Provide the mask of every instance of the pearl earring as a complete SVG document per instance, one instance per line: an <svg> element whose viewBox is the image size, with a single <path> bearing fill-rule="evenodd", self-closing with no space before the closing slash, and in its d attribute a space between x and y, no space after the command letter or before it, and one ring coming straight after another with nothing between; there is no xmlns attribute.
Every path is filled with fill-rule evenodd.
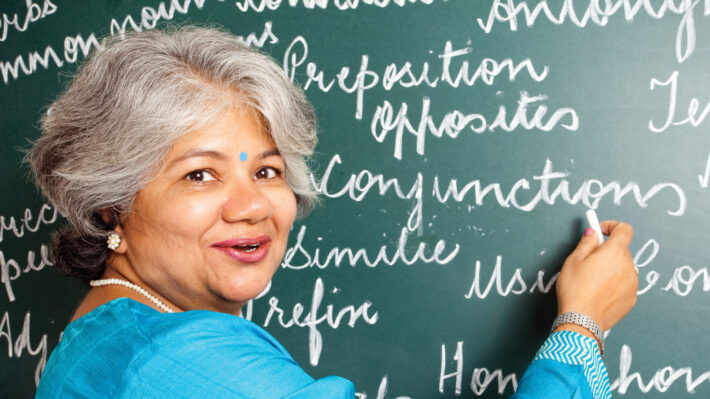
<svg viewBox="0 0 710 399"><path fill-rule="evenodd" d="M121 238L119 234L115 232L113 232L108 236L107 240L107 244L108 248L112 250L116 250L120 245L121 241Z"/></svg>

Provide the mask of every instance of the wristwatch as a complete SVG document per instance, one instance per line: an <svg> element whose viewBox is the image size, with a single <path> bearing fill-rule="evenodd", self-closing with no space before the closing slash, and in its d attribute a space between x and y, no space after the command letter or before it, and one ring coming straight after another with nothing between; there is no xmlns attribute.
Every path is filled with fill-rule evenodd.
<svg viewBox="0 0 710 399"><path fill-rule="evenodd" d="M603 356L604 352L604 343L603 332L596 322L589 317L580 313L574 312L568 312L558 315L554 321L551 330L554 331L559 326L563 324L573 324L581 326L590 331L597 339L600 345L600 351Z"/></svg>

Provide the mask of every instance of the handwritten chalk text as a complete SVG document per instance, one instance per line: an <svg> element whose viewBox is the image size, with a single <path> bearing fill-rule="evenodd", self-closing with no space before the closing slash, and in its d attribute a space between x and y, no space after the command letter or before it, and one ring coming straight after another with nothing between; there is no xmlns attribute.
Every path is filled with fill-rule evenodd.
<svg viewBox="0 0 710 399"><path fill-rule="evenodd" d="M460 189L457 179L451 179L443 192L437 175L434 179L434 198L442 203L446 203L453 199L456 203L465 201L476 206L483 205L486 197L492 193L495 203L504 208L512 207L521 211L530 212L541 203L553 205L559 200L571 205L581 203L591 209L596 209L604 198L611 197L614 205L621 205L624 198L631 194L632 199L641 209L649 206L648 202L661 192L668 191L676 200L676 206L666 209L666 213L672 216L681 216L685 213L687 206L687 199L684 191L679 185L671 182L656 183L644 192L636 182L629 182L625 184L615 181L605 183L600 180L592 179L584 180L575 191L571 193L571 183L567 179L572 173L554 171L551 160L547 158L542 173L531 178L538 183L534 189L527 178L522 178L515 182L506 193L499 183L492 183L485 185L478 179L469 181ZM521 201L522 192L526 193L527 202ZM552 187L553 182L557 185Z"/></svg>
<svg viewBox="0 0 710 399"><path fill-rule="evenodd" d="M331 2L330 0L287 0L287 2L280 0L239 0L234 3L238 10L242 12L252 11L257 12L262 12L265 10L276 10L286 3L293 8L301 6L306 9L313 9L317 8L324 9L328 8ZM333 0L332 3L337 9L343 11L357 9L360 5L373 6L381 8L394 4L400 7L415 3L430 4L435 0Z"/></svg>
<svg viewBox="0 0 710 399"><path fill-rule="evenodd" d="M388 391L388 377L384 376L381 381L377 391L376 399L386 399ZM367 392L357 392L355 395L356 399L367 399L368 397ZM408 396L398 396L393 399L412 399Z"/></svg>
<svg viewBox="0 0 710 399"><path fill-rule="evenodd" d="M572 176L571 172L555 172L551 159L546 159L541 175L532 175L532 181L527 178L520 178L508 188L495 181L487 184L478 179L469 180L461 186L457 178L451 178L447 181L435 175L432 181L424 178L421 172L413 171L412 184L402 184L399 177L390 177L365 169L355 173L350 173L345 183L335 184L333 176L349 174L340 169L343 162L339 154L334 154L329 162L321 180L317 182L312 176L313 187L320 193L329 198L347 197L356 202L362 201L369 195L393 195L397 198L414 202L408 215L407 229L413 231L422 225L424 210L424 192L431 192L432 197L441 204L456 202L469 204L469 212L487 204L529 212L542 204L552 205L562 202L572 205L583 204L586 208L596 209L603 200L610 199L614 205L619 206L626 202L633 202L641 208L648 208L654 197L662 193L672 195L677 201L677 205L666 209L666 213L672 216L682 216L687 210L687 198L683 189L677 184L670 182L655 183L645 191L635 182L603 181L591 178L581 181L576 189L568 178Z"/></svg>
<svg viewBox="0 0 710 399"><path fill-rule="evenodd" d="M567 107L561 107L548 114L548 106L544 104L548 97L544 95L530 96L526 91L521 91L515 112L509 112L505 105L500 105L494 116L487 116L474 112L467 113L459 110L454 110L447 113L437 123L430 114L430 104L431 100L427 97L423 97L419 121L410 121L408 102L402 102L396 112L390 102L386 100L375 110L371 124L371 133L377 142L383 143L390 132L394 131L394 146L393 157L399 160L403 159L403 144L405 133L409 133L416 138L416 153L424 156L426 138L429 134L439 139L445 135L452 139L456 139L462 131L466 130L478 134L497 131L510 132L520 129L548 132L558 126L569 131L576 131L579 127L579 117L574 109Z"/></svg>
<svg viewBox="0 0 710 399"><path fill-rule="evenodd" d="M360 320L371 325L376 323L379 316L377 311L371 313L372 302L366 301L356 308L352 305L347 306L336 312L332 303L326 306L325 314L319 315L319 309L323 300L324 290L324 285L321 278L317 278L315 283L309 312L301 318L305 307L299 302L294 305L290 316L284 317L286 312L280 307L278 298L274 296L268 299L269 307L263 326L267 327L274 316L280 326L287 329L293 327L307 327L309 331L309 360L311 365L317 367L323 347L323 338L318 326L324 323L336 330L347 315L347 325L352 328Z"/></svg>
<svg viewBox="0 0 710 399"><path fill-rule="evenodd" d="M56 208L54 208L47 204L43 204L37 214L38 215L37 219L33 222L34 217L31 210L28 208L25 209L23 217L20 219L20 223L12 216L8 217L4 216L0 216L0 242L3 241L5 231L11 232L15 237L19 238L23 236L26 231L35 232L43 225L50 225L56 222L58 213Z"/></svg>
<svg viewBox="0 0 710 399"><path fill-rule="evenodd" d="M646 293L654 287L658 287L665 291L681 296L687 296L698 287L703 292L710 292L710 274L707 267L697 268L689 265L685 265L674 268L672 273L665 286L658 284L662 276L661 272L652 269L649 265L658 255L660 251L660 245L658 241L654 239L649 239L639 250L634 257L634 263L642 272L639 284L638 296ZM664 265L661 270L668 271L668 267Z"/></svg>
<svg viewBox="0 0 710 399"><path fill-rule="evenodd" d="M498 80L515 81L520 73L539 83L547 77L549 70L547 66L537 70L529 58L516 63L510 58L499 60L483 57L471 73L471 61L461 57L474 53L470 46L454 50L451 42L447 41L444 47L444 51L433 59L433 63L426 61L416 66L411 62L390 63L379 72L369 68L369 55L362 54L357 74L351 75L349 66L342 66L334 78L326 78L325 73L317 64L308 60L309 50L307 40L302 36L296 36L285 52L282 65L285 72L293 81L297 75L305 74L306 80L302 83L305 91L314 84L316 88L324 92L329 92L336 84L339 89L348 94L356 93L356 106L355 119L361 120L363 116L364 96L366 91L380 86L389 92L395 85L406 88L422 86L435 87L441 82L457 88L461 83L473 87L476 83L491 86ZM458 65L452 70L454 58Z"/></svg>
<svg viewBox="0 0 710 399"><path fill-rule="evenodd" d="M438 239L432 250L425 242L419 242L414 251L412 244L407 245L409 233L407 228L402 228L395 249L389 248L387 244L380 246L375 255L364 248L354 250L348 247L336 247L328 249L326 254L322 256L320 248L306 248L303 243L306 231L306 226L301 226L297 236L296 244L288 248L281 265L282 268L301 270L309 268L316 268L323 269L329 266L338 267L344 264L351 266L362 264L368 267L373 268L381 264L392 266L400 261L406 265L412 265L416 263L434 263L442 265L448 264L456 257L460 248L459 244L454 244L453 249L447 249L447 241Z"/></svg>
<svg viewBox="0 0 710 399"><path fill-rule="evenodd" d="M480 261L476 259L475 266L474 277L468 293L464 297L470 299L475 295L480 299L486 298L495 285L497 295L505 297L510 294L519 295L525 293L533 293L537 291L544 294L548 293L552 288L557 279L559 273L556 273L545 282L545 271L539 270L535 281L531 283L526 283L522 275L522 267L516 268L508 283L503 288L502 271L502 255L496 256L496 262L487 285L482 289L483 274Z"/></svg>
<svg viewBox="0 0 710 399"><path fill-rule="evenodd" d="M93 48L103 49L103 41L98 40L95 33L91 32L85 39L81 34L66 36L64 40L63 57L60 57L52 46L46 46L43 51L36 50L23 55L19 55L12 61L0 60L0 73L5 84L9 83L10 79L17 80L21 74L28 76L36 72L41 68L48 69L53 65L60 68L67 64L74 64L80 57L86 57ZM137 21L129 14L125 16L121 22L114 18L110 21L110 34L123 36L128 29L138 32L155 28L160 21L168 21L173 20L177 14L186 15L192 6L201 10L207 0L170 0L167 4L164 0L155 7L144 6L141 10L141 19ZM246 44L261 47L267 42L273 44L278 42L278 38L272 33L272 22L266 22L263 33L258 35L254 32L244 36L239 36Z"/></svg>
<svg viewBox="0 0 710 399"><path fill-rule="evenodd" d="M515 373L504 374L502 370L498 369L491 371L486 368L474 368L470 381L469 387L474 395L481 396L492 385L497 387L496 391L498 395L502 395L508 387L512 388L512 394L517 390L518 381ZM463 341L458 341L454 355L453 360L456 364L455 371L447 373L448 369L447 364L447 352L445 343L441 345L441 363L439 381L439 393L445 393L445 386L448 380L453 379L454 385L453 391L457 397L462 394L463 367L464 362L463 355Z"/></svg>
<svg viewBox="0 0 710 399"><path fill-rule="evenodd" d="M578 15L574 5L574 0L554 1L559 10L556 15L546 0L539 1L531 10L526 1L516 0L493 0L487 20L477 19L479 27L486 33L490 33L495 22L507 23L511 31L516 31L519 25L518 16L522 15L523 22L530 28L534 25L538 17L542 16L554 24L560 25L568 21L574 25L583 28L589 21L599 26L605 26L611 16L623 9L625 21L631 22L638 13L642 10L653 19L662 19L668 12L682 16L677 30L675 55L678 62L682 63L694 52L696 45L696 37L694 11L700 0L663 0L656 2L649 0L609 0L605 1L589 0L582 15ZM710 2L705 1L703 16L710 15Z"/></svg>
<svg viewBox="0 0 710 399"><path fill-rule="evenodd" d="M313 183L317 192L329 198L339 198L347 195L351 200L358 202L362 201L370 191L376 188L379 195L384 196L391 190L397 198L405 200L414 200L414 204L408 218L407 227L411 232L415 230L422 224L423 196L423 178L421 173L417 173L416 177L410 189L404 192L398 178L387 178L380 174L374 174L368 170L362 170L356 174L351 173L347 181L343 186L336 190L330 187L331 176L336 165L342 164L341 158L339 154L334 154L331 159L319 183L312 178Z"/></svg>
<svg viewBox="0 0 710 399"><path fill-rule="evenodd" d="M36 385L39 383L41 373L47 361L47 335L43 334L33 349L31 342L30 321L31 315L29 311L25 314L21 332L13 340L13 335L10 323L10 315L6 310L0 322L0 343L4 337L7 342L7 349L8 358L21 358L25 349L30 356L39 356L39 360L35 370L34 380Z"/></svg>
<svg viewBox="0 0 710 399"><path fill-rule="evenodd" d="M658 126L651 120L649 120L648 128L653 132L660 133L666 130L671 126L679 126L689 124L694 127L698 127L706 118L710 112L710 98L698 115L700 108L700 101L696 98L692 98L689 102L688 106L687 117L679 120L676 116L676 112L678 92L678 80L679 72L674 70L668 80L664 81L660 81L654 78L651 78L650 89L655 90L656 86L669 86L669 91L668 111L663 125Z"/></svg>
<svg viewBox="0 0 710 399"><path fill-rule="evenodd" d="M40 271L46 266L50 266L53 264L50 258L48 245L41 243L39 251L40 255L39 263L36 262L37 255L35 251L31 250L27 252L25 267L21 268L18 262L11 258L6 259L4 253L0 249L0 278L10 302L14 302L16 298L14 292L12 285L12 281L16 280L24 274L34 271Z"/></svg>
<svg viewBox="0 0 710 399"><path fill-rule="evenodd" d="M21 23L17 13L10 17L5 13L2 14L2 29L0 32L0 42L5 41L10 27L14 27L15 30L19 32L23 32L27 30L30 24L44 18L49 15L54 14L58 7L49 0L44 0L43 5L41 6L33 1L31 0L26 0L26 6L27 8L25 18L23 23Z"/></svg>
<svg viewBox="0 0 710 399"><path fill-rule="evenodd" d="M667 366L657 370L649 380L645 383L640 372L630 372L632 363L632 352L629 346L623 345L620 353L619 368L619 377L612 382L611 387L612 390L617 390L621 395L626 394L633 383L635 382L638 389L643 393L647 393L654 389L659 392L665 392L675 383L685 383L685 388L688 393L694 393L695 389L705 382L710 382L710 371L706 371L693 379L693 371L691 367L684 367L677 369L671 366Z"/></svg>

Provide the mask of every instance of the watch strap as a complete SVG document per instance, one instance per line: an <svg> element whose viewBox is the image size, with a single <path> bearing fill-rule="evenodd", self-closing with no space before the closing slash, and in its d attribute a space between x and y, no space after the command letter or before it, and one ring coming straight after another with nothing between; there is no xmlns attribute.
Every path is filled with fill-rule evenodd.
<svg viewBox="0 0 710 399"><path fill-rule="evenodd" d="M554 321L551 330L554 331L559 326L563 324L573 324L581 326L590 331L598 341L600 345L600 351L603 356L604 350L604 343L603 332L597 323L589 317L583 314L575 312L566 312L557 316Z"/></svg>

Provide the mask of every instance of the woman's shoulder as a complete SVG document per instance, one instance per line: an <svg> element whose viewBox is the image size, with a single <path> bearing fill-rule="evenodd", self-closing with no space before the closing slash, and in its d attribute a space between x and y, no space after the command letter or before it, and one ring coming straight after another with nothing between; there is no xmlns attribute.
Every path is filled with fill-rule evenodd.
<svg viewBox="0 0 710 399"><path fill-rule="evenodd" d="M335 388L341 381L314 382L293 360L284 348L265 331L255 324L240 317L208 311L193 311L165 314L130 299L121 298L102 305L69 325L60 343L51 356L39 387L38 396L50 385L55 394L58 389L68 397L104 397L108 396L127 397L138 393L142 395L155 389L157 397L166 389L178 392L195 387L220 395L251 394L250 389L271 389L274 397L281 397L309 386ZM280 379L282 384L272 386Z"/></svg>
<svg viewBox="0 0 710 399"><path fill-rule="evenodd" d="M259 326L241 317L204 310L198 310L176 313L161 313L150 307L128 298L119 298L102 305L68 325L63 334L59 348L78 346L82 348L82 353L86 353L86 348L101 343L113 345L117 342L127 340L137 345L149 343L154 346L181 344L191 341L218 339L235 339L258 342L270 349L279 352L285 352L284 348L269 334Z"/></svg>
<svg viewBox="0 0 710 399"><path fill-rule="evenodd" d="M254 341L262 344L268 349L286 353L280 343L267 332L256 324L244 318L228 314L204 310L196 310L173 313L161 313L152 308L127 298L118 299L116 306L123 308L117 311L118 317L129 319L126 323L133 323L140 334L155 344L168 344L179 343L183 344L190 341L219 339L224 340L246 342Z"/></svg>
<svg viewBox="0 0 710 399"><path fill-rule="evenodd" d="M163 378L154 374L179 372L183 374L181 381L187 384L194 383L201 372L206 376L220 374L219 368L227 364L236 368L246 360L253 357L279 359L281 363L294 361L277 341L257 325L239 317L208 311L194 311L166 314L127 298L120 298L102 305L68 325L59 344L52 353L43 373L38 392L38 397L48 394L54 398L58 391L67 397L106 397L136 383L149 385Z"/></svg>

